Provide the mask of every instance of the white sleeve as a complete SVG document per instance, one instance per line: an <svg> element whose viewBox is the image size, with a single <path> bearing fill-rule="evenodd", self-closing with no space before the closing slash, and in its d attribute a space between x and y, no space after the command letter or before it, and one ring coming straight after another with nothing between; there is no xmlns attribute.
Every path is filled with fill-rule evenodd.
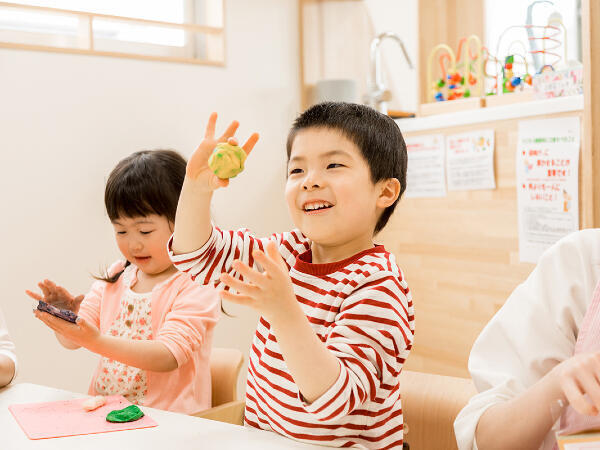
<svg viewBox="0 0 600 450"><path fill-rule="evenodd" d="M545 252L528 278L516 288L502 307L486 326L474 343L469 359L469 370L478 392L458 415L454 425L459 450L476 449L475 432L480 417L489 407L516 397L525 391L559 363L570 358L573 354L579 328L600 275L600 230L585 230L567 236Z"/></svg>
<svg viewBox="0 0 600 450"><path fill-rule="evenodd" d="M15 375L16 377L17 365L17 360L15 352L15 347L12 341L9 336L8 331L2 310L0 308L0 354L5 355L12 359L15 365Z"/></svg>

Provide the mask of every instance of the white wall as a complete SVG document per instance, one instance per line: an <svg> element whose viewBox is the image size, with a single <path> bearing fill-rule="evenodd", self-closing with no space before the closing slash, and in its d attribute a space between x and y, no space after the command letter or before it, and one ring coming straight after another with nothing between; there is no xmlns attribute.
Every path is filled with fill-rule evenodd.
<svg viewBox="0 0 600 450"><path fill-rule="evenodd" d="M47 276L77 293L85 293L91 282L90 275L119 256L103 204L104 181L116 161L139 149L174 148L189 156L203 134L207 117L213 109L221 113L220 127L234 118L241 120L240 138L255 130L261 132L261 140L248 161L246 171L225 191L217 193L213 207L217 224L226 227L246 226L262 235L291 227L283 199L286 133L299 108L297 4L296 0L227 0L227 68L221 68L87 56L5 50L0 50L0 179L3 212L0 227L3 243L1 274L4 287L0 302L17 348L20 366L18 381L31 382L85 392L98 357L84 350L72 352L60 348L51 332L32 316L33 302L22 292ZM236 318L224 318L217 327L215 345L238 347L247 354L257 317L247 309L226 305Z"/></svg>

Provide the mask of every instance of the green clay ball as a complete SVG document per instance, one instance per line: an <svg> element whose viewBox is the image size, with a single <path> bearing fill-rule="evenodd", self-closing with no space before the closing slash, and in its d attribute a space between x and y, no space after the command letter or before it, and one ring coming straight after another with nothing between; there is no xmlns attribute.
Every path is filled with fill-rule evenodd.
<svg viewBox="0 0 600 450"><path fill-rule="evenodd" d="M210 168L219 178L224 179L233 178L244 170L244 163L247 155L241 147L232 145L225 143L219 143L209 158L208 163Z"/></svg>
<svg viewBox="0 0 600 450"><path fill-rule="evenodd" d="M131 405L121 410L114 410L108 413L105 419L109 422L122 423L135 421L143 417L144 414L137 405Z"/></svg>

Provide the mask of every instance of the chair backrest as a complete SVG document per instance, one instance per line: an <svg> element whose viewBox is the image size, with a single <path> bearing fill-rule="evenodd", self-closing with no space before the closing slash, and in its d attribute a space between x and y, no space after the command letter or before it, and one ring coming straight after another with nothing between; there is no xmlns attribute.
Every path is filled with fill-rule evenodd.
<svg viewBox="0 0 600 450"><path fill-rule="evenodd" d="M473 382L469 379L403 370L400 376L400 384L404 420L408 428L404 440L409 444L411 449L437 449L452 450L457 448L453 425L456 416L476 392Z"/></svg>
<svg viewBox="0 0 600 450"><path fill-rule="evenodd" d="M210 365L212 388L212 408L237 399L237 384L240 371L244 358L242 352L237 349L229 348L213 348L211 352Z"/></svg>

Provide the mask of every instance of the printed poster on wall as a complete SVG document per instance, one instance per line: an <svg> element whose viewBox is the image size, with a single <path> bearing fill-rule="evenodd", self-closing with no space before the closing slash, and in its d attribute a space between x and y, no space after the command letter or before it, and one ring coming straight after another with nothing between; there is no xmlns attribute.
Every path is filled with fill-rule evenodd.
<svg viewBox="0 0 600 450"><path fill-rule="evenodd" d="M494 129L487 129L474 132L446 136L446 162L448 191L491 189L495 189L494 162Z"/></svg>
<svg viewBox="0 0 600 450"><path fill-rule="evenodd" d="M543 252L564 236L579 229L578 192L578 171L580 140L580 122L578 117L523 121L519 122L517 155L516 159L519 236L519 261L536 263Z"/></svg>
<svg viewBox="0 0 600 450"><path fill-rule="evenodd" d="M422 135L424 136L411 137L406 139L406 143L408 156L407 177L407 185L405 193L405 197L441 197L446 196L444 135Z"/></svg>

